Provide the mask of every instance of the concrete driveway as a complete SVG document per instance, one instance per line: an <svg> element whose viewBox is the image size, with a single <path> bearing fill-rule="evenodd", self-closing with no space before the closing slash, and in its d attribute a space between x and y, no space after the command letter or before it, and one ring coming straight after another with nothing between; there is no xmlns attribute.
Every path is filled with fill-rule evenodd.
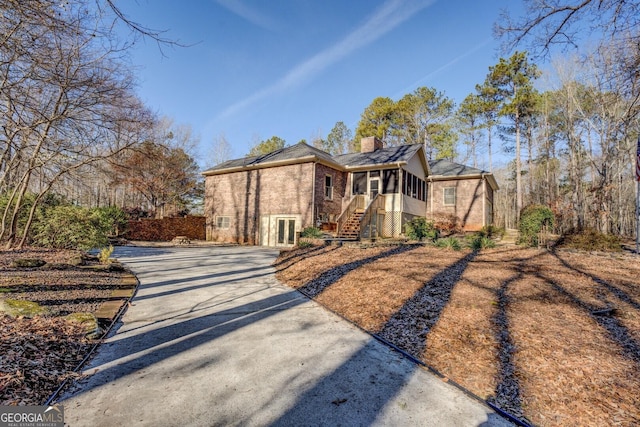
<svg viewBox="0 0 640 427"><path fill-rule="evenodd" d="M87 376L59 401L64 405L66 422L71 426L228 426L302 425L349 426L389 425L449 426L510 425L487 407L409 361L344 320L276 281L272 265L278 251L251 247L151 248L120 247L115 255L138 275L141 285L118 330L107 339L85 370Z"/></svg>

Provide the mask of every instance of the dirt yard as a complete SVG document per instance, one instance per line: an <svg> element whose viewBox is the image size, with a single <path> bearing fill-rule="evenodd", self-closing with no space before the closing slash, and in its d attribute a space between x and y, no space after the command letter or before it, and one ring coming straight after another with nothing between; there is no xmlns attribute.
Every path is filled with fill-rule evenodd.
<svg viewBox="0 0 640 427"><path fill-rule="evenodd" d="M275 264L278 278L365 329L393 343L455 382L526 422L542 426L576 425L587 426L619 425L632 426L640 423L640 259L630 254L589 254L561 250L551 251L504 246L479 252L446 250L432 247L407 245L388 247L316 247L283 251Z"/></svg>
<svg viewBox="0 0 640 427"><path fill-rule="evenodd" d="M92 315L88 325L86 313L94 313L103 301L108 301L115 285L119 284L124 272L103 270L97 261L82 260L79 251L56 251L40 249L30 249L19 251L0 251L0 405L42 405L66 378L75 376L74 370L93 346L93 342L84 336L97 324ZM37 268L21 268L14 265L15 260L40 259L48 264ZM16 308L18 313L6 314Z"/></svg>

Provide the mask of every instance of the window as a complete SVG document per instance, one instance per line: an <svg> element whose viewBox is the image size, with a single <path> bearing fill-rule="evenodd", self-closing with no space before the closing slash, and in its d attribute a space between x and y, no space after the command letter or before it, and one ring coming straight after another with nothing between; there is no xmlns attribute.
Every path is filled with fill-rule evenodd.
<svg viewBox="0 0 640 427"><path fill-rule="evenodd" d="M325 178L325 199L332 200L333 198L333 177L330 175L326 175Z"/></svg>
<svg viewBox="0 0 640 427"><path fill-rule="evenodd" d="M396 193L398 192L398 172L397 168L392 170L383 170L383 191L385 194Z"/></svg>
<svg viewBox="0 0 640 427"><path fill-rule="evenodd" d="M407 191L407 173L404 169L402 172L402 193L404 194L408 194Z"/></svg>
<svg viewBox="0 0 640 427"><path fill-rule="evenodd" d="M443 189L444 201L444 205L447 206L455 206L456 202L456 188L454 187L448 187Z"/></svg>
<svg viewBox="0 0 640 427"><path fill-rule="evenodd" d="M230 227L230 217L226 216L217 216L216 219L216 227L220 229L229 229Z"/></svg>
<svg viewBox="0 0 640 427"><path fill-rule="evenodd" d="M402 193L413 198L417 199L421 201L426 201L426 182L422 179L410 173L403 170L403 174Z"/></svg>
<svg viewBox="0 0 640 427"><path fill-rule="evenodd" d="M418 198L418 182L419 180L417 176L413 175L412 176L412 181L411 192L411 196L414 198Z"/></svg>
<svg viewBox="0 0 640 427"><path fill-rule="evenodd" d="M357 172L353 174L353 178L352 193L353 195L366 194L367 190L367 172Z"/></svg>

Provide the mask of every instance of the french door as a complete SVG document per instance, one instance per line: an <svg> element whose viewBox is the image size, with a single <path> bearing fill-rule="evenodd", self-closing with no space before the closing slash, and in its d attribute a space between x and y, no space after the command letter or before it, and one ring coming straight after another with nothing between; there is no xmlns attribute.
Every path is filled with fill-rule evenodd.
<svg viewBox="0 0 640 427"><path fill-rule="evenodd" d="M277 241L276 239L278 245L295 245L295 219L279 218L277 221Z"/></svg>

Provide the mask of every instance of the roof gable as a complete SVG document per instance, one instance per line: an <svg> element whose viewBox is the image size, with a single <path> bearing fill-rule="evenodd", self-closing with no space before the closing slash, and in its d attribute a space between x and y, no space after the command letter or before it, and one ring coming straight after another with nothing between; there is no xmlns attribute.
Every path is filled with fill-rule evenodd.
<svg viewBox="0 0 640 427"><path fill-rule="evenodd" d="M407 162L421 149L422 144L413 144L409 145L401 145L392 147L388 147L365 153L352 153L335 156L334 159L340 164L346 167L352 167L376 165L386 165Z"/></svg>
<svg viewBox="0 0 640 427"><path fill-rule="evenodd" d="M215 166L203 172L204 175L219 173L225 171L232 169L245 168L254 168L267 167L272 164L291 163L295 163L298 161L312 161L316 160L323 161L330 164L338 165L331 155L321 150L311 146L303 142L291 146L287 146L267 154L256 156L249 156L242 158L228 161Z"/></svg>
<svg viewBox="0 0 640 427"><path fill-rule="evenodd" d="M488 178L488 181L494 190L498 190L499 187L495 178L491 172L449 161L442 159L441 160L429 161L429 165L431 173L430 178L438 180L446 180L447 178L454 179L456 178L461 179L475 177L479 178L484 176Z"/></svg>
<svg viewBox="0 0 640 427"><path fill-rule="evenodd" d="M456 176L477 175L488 174L489 172L480 169L441 159L440 160L430 161L429 162L430 169L433 176L445 176L452 177Z"/></svg>

